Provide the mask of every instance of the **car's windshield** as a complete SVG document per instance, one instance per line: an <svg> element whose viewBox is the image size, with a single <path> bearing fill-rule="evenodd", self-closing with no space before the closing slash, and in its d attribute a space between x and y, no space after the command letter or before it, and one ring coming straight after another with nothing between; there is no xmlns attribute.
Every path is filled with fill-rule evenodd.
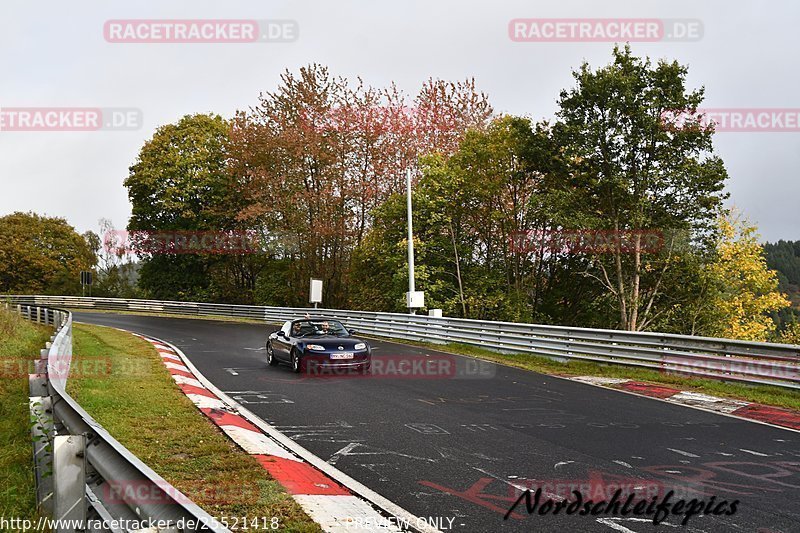
<svg viewBox="0 0 800 533"><path fill-rule="evenodd" d="M317 335L345 336L349 335L348 330L338 321L321 319L319 320L302 320L294 322L292 329L292 335L298 337Z"/></svg>

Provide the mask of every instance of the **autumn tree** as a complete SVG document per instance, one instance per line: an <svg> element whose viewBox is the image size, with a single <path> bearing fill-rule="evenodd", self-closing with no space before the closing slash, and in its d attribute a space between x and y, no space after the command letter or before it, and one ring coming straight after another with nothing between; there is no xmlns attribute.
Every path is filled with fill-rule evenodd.
<svg viewBox="0 0 800 533"><path fill-rule="evenodd" d="M160 127L144 145L125 182L132 207L132 213L127 229L132 232L173 230L226 231L239 229L236 218L240 200L231 186L228 164L229 122L218 116L197 114L183 117L178 122ZM253 264L254 258L231 256L155 254L143 250L139 284L149 297L168 299L195 299L241 301L243 293L252 292L259 267Z"/></svg>
<svg viewBox="0 0 800 533"><path fill-rule="evenodd" d="M257 105L248 111L237 113L232 133L231 169L239 193L247 204L240 212L239 219L267 234L277 236L282 245L275 259L287 267L282 276L294 289L292 304L304 303L309 277L322 277L326 287L326 305L344 305L347 300L347 278L352 250L361 243L373 223L373 212L391 196L403 190L407 168L415 169L420 154L432 152L450 153L467 128L482 126L491 112L485 95L475 92L474 82L452 83L430 80L413 102L394 86L378 89L367 86L360 79L353 82L333 75L322 65L310 65L295 73L286 71L277 90L262 94Z"/></svg>
<svg viewBox="0 0 800 533"><path fill-rule="evenodd" d="M777 339L780 343L791 344L800 346L800 322L792 322L783 330Z"/></svg>
<svg viewBox="0 0 800 533"><path fill-rule="evenodd" d="M593 71L586 62L573 74L577 85L561 93L554 131L571 177L562 185L571 208L564 211L587 228L606 230L616 233L634 230L631 251L617 245L611 254L597 255L593 263L599 275L589 272L613 297L620 327L631 331L650 327L665 291L663 281L672 260L672 235L688 233L698 239L708 232L726 195L723 190L727 174L722 161L713 152L712 140L713 130L690 120L678 128L664 118L676 109L694 113L703 100L703 89L686 91L687 68L675 62L660 61L654 65L649 60L636 57L627 46L614 48L612 63ZM664 254L644 254L639 230L662 231L667 237Z"/></svg>
<svg viewBox="0 0 800 533"><path fill-rule="evenodd" d="M776 272L767 267L763 249L759 242L756 228L735 211L721 216L718 221L719 231L716 243L716 259L706 266L706 273L712 288L708 295L707 320L708 325L707 334L725 338L760 341L768 340L776 327L768 313L790 306L790 302L778 289L778 278Z"/></svg>
<svg viewBox="0 0 800 533"><path fill-rule="evenodd" d="M52 294L77 295L81 294L80 281L80 272L91 270L96 262L96 258L86 240L62 218L41 216L37 214L17 212L0 218L0 293L35 294Z"/></svg>
<svg viewBox="0 0 800 533"><path fill-rule="evenodd" d="M417 285L426 291L426 301L450 314L464 317L575 323L593 316L591 303L597 292L591 281L578 277L576 272L585 267L585 260L540 250L525 253L512 247L514 234L550 227L555 200L549 196L553 182L564 177L556 146L548 127L521 117L503 116L496 118L485 128L468 130L455 152L448 157L438 153L422 158L422 175L415 187L413 196L417 261ZM365 275L355 279L351 300L355 306L385 301L399 310L403 308L402 295L407 285L405 196L398 194L390 198L376 213L375 227L354 254L354 273L364 269ZM373 287L367 280L369 276L382 281ZM385 291L384 297L375 293Z"/></svg>

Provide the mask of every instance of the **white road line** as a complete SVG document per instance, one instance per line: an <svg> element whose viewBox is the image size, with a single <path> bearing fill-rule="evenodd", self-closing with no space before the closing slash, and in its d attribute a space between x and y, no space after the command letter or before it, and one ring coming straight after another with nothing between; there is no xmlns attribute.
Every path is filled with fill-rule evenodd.
<svg viewBox="0 0 800 533"><path fill-rule="evenodd" d="M637 533L637 532L615 522L608 518L598 518L597 521L599 523L607 526L614 530L619 531L623 533Z"/></svg>
<svg viewBox="0 0 800 533"><path fill-rule="evenodd" d="M684 456L689 457L695 458L699 458L701 456L692 453L681 450L670 448L666 448L669 450Z"/></svg>
<svg viewBox="0 0 800 533"><path fill-rule="evenodd" d="M625 518L619 517L610 517L606 518L598 518L596 521L611 528L624 533L637 533L637 532L626 527L619 523L623 521L630 522L648 523L652 524L652 519L639 518L629 517ZM662 526L676 528L680 526L666 522L662 522L658 525Z"/></svg>
<svg viewBox="0 0 800 533"><path fill-rule="evenodd" d="M740 451L761 457L768 457L771 455L759 452L746 449L739 449Z"/></svg>
<svg viewBox="0 0 800 533"><path fill-rule="evenodd" d="M473 469L478 471L491 477L503 483L523 492L533 489L531 486L527 486L509 481L501 477L483 469L478 467L473 466ZM556 494L551 493L543 490L543 494L554 501L562 502L566 499Z"/></svg>
<svg viewBox="0 0 800 533"><path fill-rule="evenodd" d="M336 464L341 456L346 455L360 444L356 442L351 442L336 452L329 458L327 462L332 465Z"/></svg>

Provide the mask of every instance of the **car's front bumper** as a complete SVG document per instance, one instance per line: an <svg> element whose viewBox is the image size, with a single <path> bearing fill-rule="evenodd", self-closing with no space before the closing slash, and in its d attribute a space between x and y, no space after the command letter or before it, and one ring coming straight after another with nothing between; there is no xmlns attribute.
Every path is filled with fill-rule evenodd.
<svg viewBox="0 0 800 533"><path fill-rule="evenodd" d="M369 352L355 353L352 359L331 359L331 353L305 352L302 357L303 363L307 371L309 370L328 371L336 373L351 370L364 370L370 367L371 359Z"/></svg>

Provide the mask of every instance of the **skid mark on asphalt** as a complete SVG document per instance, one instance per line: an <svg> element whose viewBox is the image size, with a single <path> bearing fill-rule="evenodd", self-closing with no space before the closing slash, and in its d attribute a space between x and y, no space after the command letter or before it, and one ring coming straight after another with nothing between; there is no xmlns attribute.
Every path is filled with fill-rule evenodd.
<svg viewBox="0 0 800 533"><path fill-rule="evenodd" d="M498 428L493 426L490 424L461 424L462 428L469 431L474 432L483 431L481 432L494 431L498 431Z"/></svg>
<svg viewBox="0 0 800 533"><path fill-rule="evenodd" d="M361 463L360 466L378 476L378 482L390 482L393 480L391 478L386 476L382 472L386 470L390 470L394 473L398 470L397 466L392 464L386 463Z"/></svg>
<svg viewBox="0 0 800 533"><path fill-rule="evenodd" d="M515 396L503 397L491 397L487 395L480 395L475 397L449 398L444 397L428 398L417 398L417 401L433 406L450 403L451 404L485 404L508 403L515 403L519 401L527 401L531 400L530 398L514 397Z"/></svg>
<svg viewBox="0 0 800 533"><path fill-rule="evenodd" d="M251 404L293 404L294 402L280 393L276 393L269 391L223 391L228 395L239 403L244 405Z"/></svg>
<svg viewBox="0 0 800 533"><path fill-rule="evenodd" d="M361 442L365 439L355 435L357 428L345 421L333 421L335 422L317 425L273 425L280 431L293 440L298 441L343 442L347 443L354 442Z"/></svg>
<svg viewBox="0 0 800 533"><path fill-rule="evenodd" d="M331 459L335 459L336 463L341 457L360 456L375 456L386 455L404 457L404 458L433 463L437 463L436 459L421 457L367 445L360 442L352 442L335 453L328 461L330 463ZM370 451L362 451L354 452L356 448L364 449Z"/></svg>
<svg viewBox="0 0 800 533"><path fill-rule="evenodd" d="M426 435L449 435L450 433L442 428L434 424L420 423L409 423L404 425L405 427Z"/></svg>
<svg viewBox="0 0 800 533"><path fill-rule="evenodd" d="M637 533L638 530L630 529L630 527L634 527L634 524L644 522L652 525L652 520L641 518L629 517L631 518L613 517L609 517L607 518L600 518L596 519L597 523L607 526L613 530L622 532L623 533ZM674 528L679 528L680 526L669 523L665 521L660 523L659 526ZM695 533L704 533L703 531L692 527L682 529L685 531ZM626 525L622 525L624 521Z"/></svg>
<svg viewBox="0 0 800 533"><path fill-rule="evenodd" d="M462 449L449 447L434 447L434 450L444 459L466 464L472 464L469 462L476 462L475 459L479 459L481 463L486 460L494 462L501 461L500 458L489 456L480 452L468 451Z"/></svg>
<svg viewBox="0 0 800 533"><path fill-rule="evenodd" d="M228 373L234 376L237 376L243 373L247 373L255 371L261 371L264 369L261 367L224 367L223 370Z"/></svg>
<svg viewBox="0 0 800 533"><path fill-rule="evenodd" d="M347 454L351 451L358 446L358 443L352 442L333 454L327 461L330 464L335 465L338 461L340 457Z"/></svg>

